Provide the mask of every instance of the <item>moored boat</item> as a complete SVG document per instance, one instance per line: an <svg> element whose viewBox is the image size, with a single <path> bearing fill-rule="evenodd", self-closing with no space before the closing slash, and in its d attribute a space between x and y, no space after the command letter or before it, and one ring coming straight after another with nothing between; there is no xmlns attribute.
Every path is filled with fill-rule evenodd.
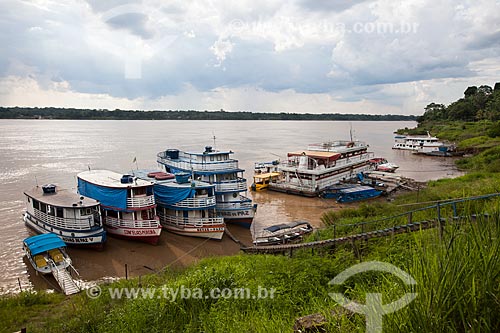
<svg viewBox="0 0 500 333"><path fill-rule="evenodd" d="M156 205L153 193L153 183L128 175L124 175L108 170L89 170L78 174L78 190L80 194L99 200L101 205L104 224L108 233L114 236L127 239L142 241L152 244L157 244L162 229L156 214Z"/></svg>
<svg viewBox="0 0 500 333"><path fill-rule="evenodd" d="M220 240L223 236L225 229L224 217L217 215L216 210L215 185L191 179L189 174L179 173L169 179L163 180L158 180L157 174L167 174L163 172L159 172L154 173L142 170L133 171L134 176L144 180L150 180L154 182L154 190L155 200L157 204L157 211L161 225L168 231L181 235L207 238Z"/></svg>
<svg viewBox="0 0 500 333"><path fill-rule="evenodd" d="M224 217L224 222L239 224L249 228L253 220L257 205L252 203L252 200L245 195L247 190L247 181L243 176L244 170L239 168L238 164L238 160L231 158L232 151L217 151L208 145L203 152L196 153L179 151L178 149L171 149L158 153L157 158L157 162L164 165L166 171L175 174L182 172L194 175L196 179L215 185L216 205L216 209L217 213Z"/></svg>
<svg viewBox="0 0 500 333"><path fill-rule="evenodd" d="M374 158L369 161L376 171L391 172L395 172L399 167L399 166L393 163L389 163L385 158Z"/></svg>
<svg viewBox="0 0 500 333"><path fill-rule="evenodd" d="M336 197L337 202L342 203L347 203L359 201L366 200L378 197L384 192L375 189L369 186L361 185L362 186L357 186L340 190L337 199Z"/></svg>
<svg viewBox="0 0 500 333"><path fill-rule="evenodd" d="M251 190L256 191L260 191L264 190L268 188L270 182L274 182L278 180L281 174L278 170L279 161L275 160L270 162L255 162L253 181L252 185L250 187Z"/></svg>
<svg viewBox="0 0 500 333"><path fill-rule="evenodd" d="M420 136L398 135L394 136L395 142L392 149L410 150L416 153L428 155L443 156L452 156L452 152L455 151L455 146L441 141L436 137L431 136L429 132L427 132L427 136Z"/></svg>
<svg viewBox="0 0 500 333"><path fill-rule="evenodd" d="M77 273L72 264L71 260L64 249L66 245L60 237L52 233L48 233L26 238L23 242L23 248L28 259L28 260L36 271L43 274L52 274L64 293L68 295L76 293L80 291L80 288L70 275L70 269Z"/></svg>
<svg viewBox="0 0 500 333"><path fill-rule="evenodd" d="M97 247L101 247L106 239L106 233L104 230L100 210L100 206L99 202L91 198L74 193L53 184L47 184L24 192L26 199L26 211L23 217L26 225L38 233L54 233L60 236L65 243L69 245L81 245Z"/></svg>
<svg viewBox="0 0 500 333"><path fill-rule="evenodd" d="M295 221L297 222L286 223L274 225L264 228L260 235L253 240L253 244L257 246L261 245L270 245L283 244L293 242L301 239L305 235L311 233L313 230L312 226L306 221Z"/></svg>
<svg viewBox="0 0 500 333"><path fill-rule="evenodd" d="M371 168L369 161L373 157L373 153L367 151L368 147L365 143L358 141L335 141L321 144L317 144L309 145L308 150L298 151L288 153L288 160L280 162L278 168L281 173L281 177L276 181L269 183L269 189L271 190L306 196L316 196L320 194L322 190L332 185L355 178L358 173L370 170Z"/></svg>

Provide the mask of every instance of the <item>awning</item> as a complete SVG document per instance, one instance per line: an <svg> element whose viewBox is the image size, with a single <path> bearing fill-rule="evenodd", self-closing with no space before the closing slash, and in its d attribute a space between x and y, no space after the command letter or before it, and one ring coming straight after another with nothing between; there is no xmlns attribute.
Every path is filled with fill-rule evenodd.
<svg viewBox="0 0 500 333"><path fill-rule="evenodd" d="M23 241L25 245L29 250L32 256L54 249L67 246L57 235L52 233L43 234L27 238Z"/></svg>
<svg viewBox="0 0 500 333"><path fill-rule="evenodd" d="M288 153L288 157L299 156L301 156L305 155L311 158L318 159L333 161L337 160L341 155L340 153L332 152L311 151L306 150L304 151L290 152Z"/></svg>

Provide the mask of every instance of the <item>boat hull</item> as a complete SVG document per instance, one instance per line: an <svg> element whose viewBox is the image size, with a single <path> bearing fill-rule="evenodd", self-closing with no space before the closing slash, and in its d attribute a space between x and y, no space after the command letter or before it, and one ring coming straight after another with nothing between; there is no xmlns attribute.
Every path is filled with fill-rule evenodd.
<svg viewBox="0 0 500 333"><path fill-rule="evenodd" d="M154 245L158 243L162 228L161 227L153 228L125 228L121 227L119 228L115 227L107 226L106 230L110 236L123 239L139 241L148 243Z"/></svg>
<svg viewBox="0 0 500 333"><path fill-rule="evenodd" d="M53 233L58 235L67 245L74 246L80 246L102 248L106 240L106 233L104 230L83 232L79 231L63 229L39 221L29 213L24 213L23 219L27 227L39 234Z"/></svg>
<svg viewBox="0 0 500 333"><path fill-rule="evenodd" d="M223 217L226 223L237 224L245 227L249 229L253 221L256 209L256 205L252 208L239 209L225 210L218 210L218 213Z"/></svg>
<svg viewBox="0 0 500 333"><path fill-rule="evenodd" d="M167 231L184 236L188 236L221 240L223 236L225 228L225 224L215 226L211 225L212 226L191 227L185 226L187 227L181 227L173 225L167 224L161 224Z"/></svg>

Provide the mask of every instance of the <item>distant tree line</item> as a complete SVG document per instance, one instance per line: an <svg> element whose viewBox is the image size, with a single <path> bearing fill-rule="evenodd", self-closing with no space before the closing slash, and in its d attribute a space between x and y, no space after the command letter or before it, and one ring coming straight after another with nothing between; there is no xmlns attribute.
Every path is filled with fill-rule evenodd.
<svg viewBox="0 0 500 333"><path fill-rule="evenodd" d="M447 106L443 104L431 103L425 107L425 111L424 115L417 118L418 122L450 120L467 121L471 122L476 121L487 120L496 121L500 120L500 82L497 82L492 89L489 85L471 86L466 89L463 97Z"/></svg>
<svg viewBox="0 0 500 333"><path fill-rule="evenodd" d="M275 113L262 113L238 111L236 112L228 112L223 110L217 111L197 111L193 110L183 111L179 110L159 111L124 110L90 109L60 108L51 107L41 108L11 107L0 107L0 119L69 119L112 120L321 120L347 120L390 121L415 120L418 118L413 115L395 115L391 114L381 115L359 114L350 114L328 113L323 114Z"/></svg>

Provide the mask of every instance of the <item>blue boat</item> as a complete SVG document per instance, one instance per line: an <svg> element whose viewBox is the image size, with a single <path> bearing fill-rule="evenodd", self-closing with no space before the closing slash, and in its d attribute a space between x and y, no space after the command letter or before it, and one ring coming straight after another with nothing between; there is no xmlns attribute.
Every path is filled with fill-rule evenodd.
<svg viewBox="0 0 500 333"><path fill-rule="evenodd" d="M347 188L340 190L340 195L337 199L337 202L342 203L348 203L358 201L366 200L374 198L379 197L383 192L368 186L354 186L356 187Z"/></svg>
<svg viewBox="0 0 500 333"><path fill-rule="evenodd" d="M23 244L24 250L29 261L35 270L43 274L52 274L64 293L70 295L79 292L80 288L69 272L70 269L77 273L71 263L71 260L65 251L66 244L60 237L53 233L45 233L24 239Z"/></svg>
<svg viewBox="0 0 500 333"><path fill-rule="evenodd" d="M244 170L239 168L238 164L238 160L231 158L233 151L217 151L208 145L203 152L185 152L174 149L168 149L157 154L157 162L165 167L165 171L173 174L184 173L193 174L195 179L211 184L215 184L216 209L217 213L224 217L225 222L239 224L249 228L253 220L257 205L252 203L252 200L245 195L247 190L247 181L243 176Z"/></svg>
<svg viewBox="0 0 500 333"><path fill-rule="evenodd" d="M333 185L329 186L323 190L320 194L321 197L327 199L339 199L343 193L342 191L346 189L357 187L359 186L355 184L336 184L338 185Z"/></svg>
<svg viewBox="0 0 500 333"><path fill-rule="evenodd" d="M157 207L157 212L160 222L164 229L174 233L186 236L191 236L221 240L225 230L224 218L216 213L215 185L200 181L191 179L190 174L186 173L178 173L173 177L166 173L157 171L145 170L133 170L134 176L154 183L153 190Z"/></svg>

